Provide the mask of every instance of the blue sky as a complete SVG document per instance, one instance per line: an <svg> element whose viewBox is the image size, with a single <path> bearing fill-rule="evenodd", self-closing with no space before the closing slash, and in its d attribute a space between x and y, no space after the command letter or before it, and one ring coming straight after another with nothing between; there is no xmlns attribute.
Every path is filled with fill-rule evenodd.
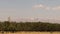
<svg viewBox="0 0 60 34"><path fill-rule="evenodd" d="M17 17L16 18L20 17L24 17L22 18L27 17L41 17L46 18L59 19L60 17L60 0L0 0L0 20L6 20L8 16L11 16L13 18Z"/></svg>

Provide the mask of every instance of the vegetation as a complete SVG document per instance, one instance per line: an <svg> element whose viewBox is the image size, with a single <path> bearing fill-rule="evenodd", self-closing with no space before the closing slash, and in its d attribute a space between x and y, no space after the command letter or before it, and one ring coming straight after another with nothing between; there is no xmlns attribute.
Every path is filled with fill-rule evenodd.
<svg viewBox="0 0 60 34"><path fill-rule="evenodd" d="M0 22L0 31L9 31L13 32L18 31L60 31L60 24L54 24L50 23L38 22L19 22L21 23L14 22L10 22L6 21L4 22Z"/></svg>

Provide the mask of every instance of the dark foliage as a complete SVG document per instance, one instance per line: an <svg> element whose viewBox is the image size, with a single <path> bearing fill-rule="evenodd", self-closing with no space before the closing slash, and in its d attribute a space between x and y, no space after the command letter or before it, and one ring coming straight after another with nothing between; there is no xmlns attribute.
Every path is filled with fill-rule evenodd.
<svg viewBox="0 0 60 34"><path fill-rule="evenodd" d="M60 24L53 24L49 23L37 22L23 22L25 23L21 22L20 23L14 22L10 22L6 21L4 22L0 22L0 31L9 31L13 32L18 31L60 31Z"/></svg>

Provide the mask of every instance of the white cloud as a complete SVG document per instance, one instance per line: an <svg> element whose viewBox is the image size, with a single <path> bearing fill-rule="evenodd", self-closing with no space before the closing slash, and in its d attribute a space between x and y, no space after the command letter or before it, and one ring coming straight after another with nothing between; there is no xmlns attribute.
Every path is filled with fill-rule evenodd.
<svg viewBox="0 0 60 34"><path fill-rule="evenodd" d="M52 10L60 10L60 6L55 6L57 7L53 7Z"/></svg>
<svg viewBox="0 0 60 34"><path fill-rule="evenodd" d="M57 10L60 10L60 6L51 7L43 5L44 4L39 4L41 5L35 5L34 4L33 9L38 9L49 10L55 10L53 11Z"/></svg>
<svg viewBox="0 0 60 34"><path fill-rule="evenodd" d="M38 5L33 6L34 9L40 9L49 10L51 8L49 7L48 7L42 4Z"/></svg>
<svg viewBox="0 0 60 34"><path fill-rule="evenodd" d="M51 8L50 7L46 7L45 10L50 10Z"/></svg>
<svg viewBox="0 0 60 34"><path fill-rule="evenodd" d="M41 5L36 5L32 7L36 9L37 8L44 8L44 5L40 4Z"/></svg>

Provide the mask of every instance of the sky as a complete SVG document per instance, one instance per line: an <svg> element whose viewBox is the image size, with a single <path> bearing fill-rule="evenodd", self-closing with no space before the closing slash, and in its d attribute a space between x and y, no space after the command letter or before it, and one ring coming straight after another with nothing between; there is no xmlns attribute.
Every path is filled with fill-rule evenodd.
<svg viewBox="0 0 60 34"><path fill-rule="evenodd" d="M3 20L1 21L6 20L8 20L6 19L10 16L12 20L16 20L14 19L19 20L19 18L28 18L26 17L33 18L40 18L49 19L53 19L60 20L60 0L0 0L0 20Z"/></svg>

